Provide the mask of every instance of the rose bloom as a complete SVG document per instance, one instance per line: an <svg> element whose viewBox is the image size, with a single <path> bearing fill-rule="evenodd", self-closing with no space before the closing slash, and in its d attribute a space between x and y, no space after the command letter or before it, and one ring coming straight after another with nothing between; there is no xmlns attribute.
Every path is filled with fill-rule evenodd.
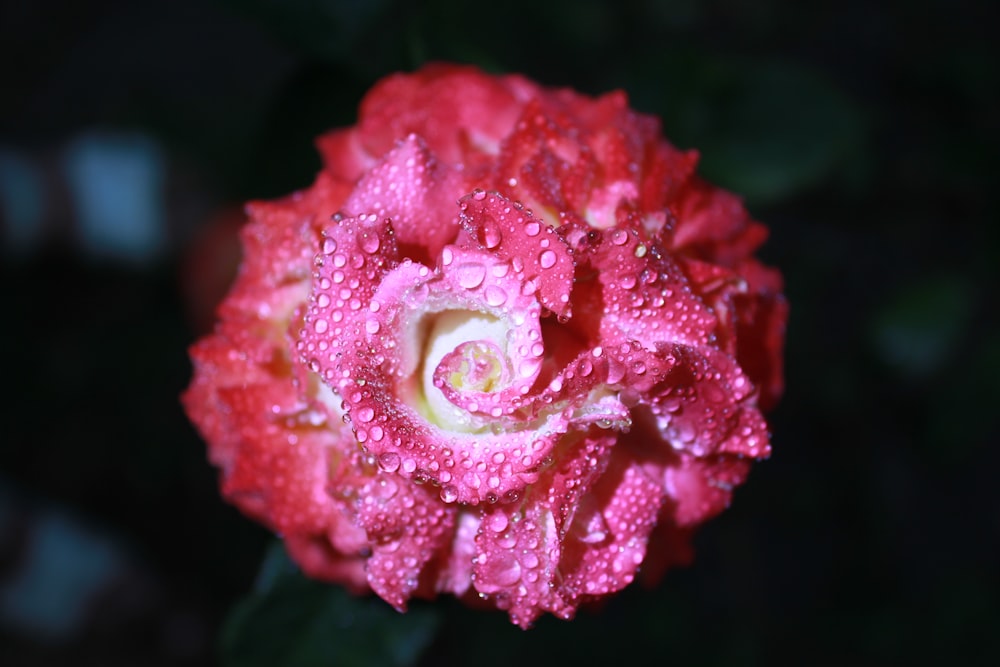
<svg viewBox="0 0 1000 667"><path fill-rule="evenodd" d="M631 110L621 91L593 98L565 89L547 89L518 75L491 76L473 68L438 64L379 81L362 101L358 125L319 138L323 167L312 186L278 201L249 203L240 273L218 311L214 332L191 347L195 374L182 403L207 443L225 498L281 536L289 553L308 575L376 594L401 611L411 599L449 593L471 603L505 609L514 623L527 629L544 611L568 620L580 606L621 590L639 576L654 583L669 565L688 563L692 530L725 508L755 461L769 456L769 434L761 411L774 405L782 389L782 348L787 311L780 274L751 257L768 234L735 197L696 176L697 152L679 150L662 138L658 120Z"/></svg>

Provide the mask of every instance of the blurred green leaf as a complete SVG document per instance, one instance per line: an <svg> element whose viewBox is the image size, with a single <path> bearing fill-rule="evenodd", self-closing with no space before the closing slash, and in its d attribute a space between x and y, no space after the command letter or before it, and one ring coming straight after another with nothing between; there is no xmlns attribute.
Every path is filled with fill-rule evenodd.
<svg viewBox="0 0 1000 667"><path fill-rule="evenodd" d="M817 71L788 61L727 58L697 50L683 53L673 52L664 58L658 79L660 90L646 92L663 116L666 135L683 148L697 148L702 154L701 172L709 179L746 197L755 205L772 203L795 195L834 177L856 186L859 178L865 181L873 166L864 161L864 120L861 110L851 99Z"/></svg>
<svg viewBox="0 0 1000 667"><path fill-rule="evenodd" d="M879 357L903 374L913 377L924 376L941 369L955 354L962 338L971 322L977 294L967 280L958 276L939 276L908 285L887 304L883 307L873 322L873 342Z"/></svg>
<svg viewBox="0 0 1000 667"><path fill-rule="evenodd" d="M272 547L262 565L255 592L236 606L228 618L221 637L222 664L233 667L264 667L359 666L368 667L413 665L431 642L440 624L439 614L434 609L418 608L401 615L377 597L354 597L341 588L308 579L290 562L280 542Z"/></svg>

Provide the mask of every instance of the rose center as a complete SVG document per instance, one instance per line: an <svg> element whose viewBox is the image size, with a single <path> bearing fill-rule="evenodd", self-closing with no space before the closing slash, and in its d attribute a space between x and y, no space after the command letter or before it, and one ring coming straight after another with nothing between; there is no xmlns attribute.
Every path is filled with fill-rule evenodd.
<svg viewBox="0 0 1000 667"><path fill-rule="evenodd" d="M439 368L443 366L446 372L447 383L457 391L490 392L506 378L506 364L498 347L490 341L478 340L462 343L452 352L444 357Z"/></svg>
<svg viewBox="0 0 1000 667"><path fill-rule="evenodd" d="M443 389L448 388L458 392L487 393L502 387L509 377L506 347L508 324L498 318L482 312L465 310L452 310L439 313L429 324L424 346L423 365L420 378L428 413L426 417L442 428L463 432L475 432L483 428L467 410L455 404L446 397ZM434 378L439 366L443 368L443 382Z"/></svg>

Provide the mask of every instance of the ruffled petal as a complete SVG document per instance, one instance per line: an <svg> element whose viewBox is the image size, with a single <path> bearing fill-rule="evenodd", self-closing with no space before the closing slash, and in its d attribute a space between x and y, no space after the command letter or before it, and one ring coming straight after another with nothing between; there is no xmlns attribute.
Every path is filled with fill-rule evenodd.
<svg viewBox="0 0 1000 667"><path fill-rule="evenodd" d="M359 489L356 504L359 523L366 531L373 549L367 564L368 583L377 594L399 610L405 610L407 602L419 586L421 573L426 565L451 543L457 511L455 507L442 504L434 491L423 486L416 485L380 470L369 482Z"/></svg>
<svg viewBox="0 0 1000 667"><path fill-rule="evenodd" d="M447 164L434 158L428 149L424 140L417 135L409 134L379 162L364 174L342 208L351 215L375 215L381 219L390 219L398 243L427 254L427 258L436 256L445 245L453 240L459 229L458 212L454 203L466 192L462 176Z"/></svg>
<svg viewBox="0 0 1000 667"><path fill-rule="evenodd" d="M510 262L512 269L522 284L522 291L531 292L537 290L540 303L557 315L566 318L570 316L570 296L574 275L574 262L569 250L561 236L518 204L495 193L478 191L461 199L462 225L481 248L488 250L500 259Z"/></svg>
<svg viewBox="0 0 1000 667"><path fill-rule="evenodd" d="M571 617L580 603L575 590L563 588L560 568L566 536L582 496L606 468L610 449L616 440L614 435L597 433L565 440L551 468L522 501L486 509L476 543L478 555L474 565L474 586L481 595L489 596L499 608L507 610L513 623L528 628L544 610L565 618Z"/></svg>

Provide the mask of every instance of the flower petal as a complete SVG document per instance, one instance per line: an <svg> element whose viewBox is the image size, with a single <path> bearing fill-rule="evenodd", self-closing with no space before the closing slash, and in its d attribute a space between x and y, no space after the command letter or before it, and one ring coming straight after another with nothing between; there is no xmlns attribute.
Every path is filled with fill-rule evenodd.
<svg viewBox="0 0 1000 667"><path fill-rule="evenodd" d="M419 136L411 133L362 177L343 207L346 212L356 215L366 214L391 219L398 243L427 253L427 258L436 256L445 245L453 240L459 229L456 202L466 191L461 175L445 163L435 159Z"/></svg>
<svg viewBox="0 0 1000 667"><path fill-rule="evenodd" d="M548 225L536 218L520 205L494 192L488 193L480 190L461 199L461 224L481 248L510 263L523 286L522 291L537 289L539 302L552 312L564 318L570 317L570 295L574 274L574 263L569 249L561 237Z"/></svg>
<svg viewBox="0 0 1000 667"><path fill-rule="evenodd" d="M564 534L576 508L578 498L601 472L606 464L608 449L614 442L613 436L599 435L595 437L573 438L563 443L557 462L522 501L485 509L480 530L476 539L477 557L474 563L474 586L481 595L491 596L498 608L507 610L513 623L527 629L544 610L569 618L577 607L558 586L561 576L559 569Z"/></svg>
<svg viewBox="0 0 1000 667"><path fill-rule="evenodd" d="M372 554L367 564L368 582L376 593L399 610L405 610L407 602L419 586L421 573L425 566L443 550L450 545L457 512L455 507L442 504L435 491L380 470L369 482L359 489L357 498L358 520L365 529L372 544Z"/></svg>

